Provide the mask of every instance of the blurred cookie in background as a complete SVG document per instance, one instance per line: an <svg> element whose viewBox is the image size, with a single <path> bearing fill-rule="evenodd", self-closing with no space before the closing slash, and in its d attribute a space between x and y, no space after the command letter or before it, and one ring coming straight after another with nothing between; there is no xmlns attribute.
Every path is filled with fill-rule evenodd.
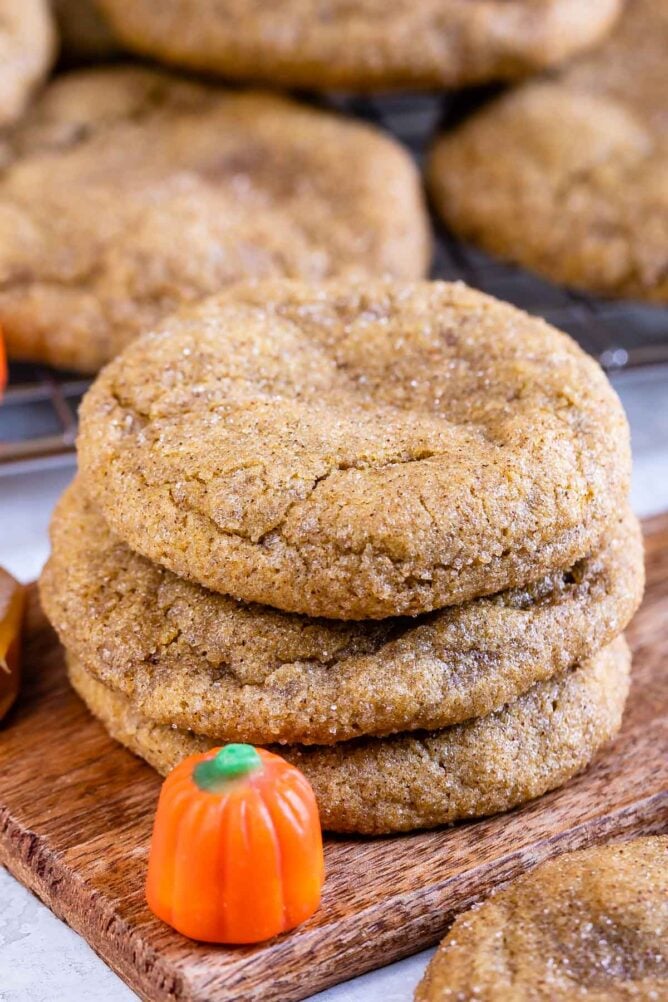
<svg viewBox="0 0 668 1002"><path fill-rule="evenodd" d="M148 69L116 66L75 72L55 79L5 145L6 168L0 173L0 318L10 356L92 373L141 331L147 330L176 307L240 279L285 276L317 280L333 275L421 278L429 267L430 235L419 176L408 152L375 128L268 93L231 91L201 85Z"/></svg>
<svg viewBox="0 0 668 1002"><path fill-rule="evenodd" d="M553 280L599 294L668 302L668 278L668 0L630 0L616 31L602 47L578 60L554 78L528 83L492 102L452 132L444 134L435 145L428 168L429 182L436 207L455 234L532 269Z"/></svg>
<svg viewBox="0 0 668 1002"><path fill-rule="evenodd" d="M620 0L440 0L326 0L280 0L269 5L257 0L99 0L99 5L123 43L135 52L178 66L234 79L260 81L280 86L375 91L397 88L430 88L478 83L495 79L515 79L556 64L598 42L610 28L620 9Z"/></svg>
<svg viewBox="0 0 668 1002"><path fill-rule="evenodd" d="M46 0L0 0L0 128L20 117L37 85L45 78L55 55L56 45L55 31Z"/></svg>

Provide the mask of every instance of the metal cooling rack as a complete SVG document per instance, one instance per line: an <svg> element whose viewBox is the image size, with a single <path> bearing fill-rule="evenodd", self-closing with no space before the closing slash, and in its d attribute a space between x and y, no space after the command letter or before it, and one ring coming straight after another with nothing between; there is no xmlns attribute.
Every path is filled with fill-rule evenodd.
<svg viewBox="0 0 668 1002"><path fill-rule="evenodd" d="M454 239L434 220L435 242L433 276L460 280L544 318L568 332L609 371L668 363L668 309L627 302L598 300L551 284L518 267L508 265ZM89 382L39 366L15 365L11 367L10 384L0 409L0 475L30 466L38 469L67 459L73 451L78 404ZM375 124L403 141L420 165L430 141L438 129L452 125L490 95L490 90L471 91L459 96L400 95L377 98L331 97L324 103Z"/></svg>
<svg viewBox="0 0 668 1002"><path fill-rule="evenodd" d="M0 408L0 476L15 469L41 468L59 461L73 452L77 423L78 404L89 384L88 380L53 371L45 367L14 364L10 366L9 384Z"/></svg>

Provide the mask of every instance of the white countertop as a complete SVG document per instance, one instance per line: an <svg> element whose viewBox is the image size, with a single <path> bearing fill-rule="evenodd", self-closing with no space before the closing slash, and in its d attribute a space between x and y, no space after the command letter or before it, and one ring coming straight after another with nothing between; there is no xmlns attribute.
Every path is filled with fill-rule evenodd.
<svg viewBox="0 0 668 1002"><path fill-rule="evenodd" d="M136 998L81 939L2 869L0 869L0 1001L5 1002L68 1002L84 998L89 1002L125 1002ZM622 374L614 381L627 410L632 430L635 463L632 501L637 514L644 516L668 510L668 369ZM48 552L47 523L54 503L74 472L72 464L44 473L25 473L0 478L0 563L24 581L37 576ZM403 1002L412 998L413 989L422 975L430 950L419 955L335 987L315 997L320 1002Z"/></svg>

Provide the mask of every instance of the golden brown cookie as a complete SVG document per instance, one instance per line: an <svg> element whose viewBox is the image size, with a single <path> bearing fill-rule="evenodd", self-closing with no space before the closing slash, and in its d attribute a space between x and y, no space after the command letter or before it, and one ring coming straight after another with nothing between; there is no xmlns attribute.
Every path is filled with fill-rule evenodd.
<svg viewBox="0 0 668 1002"><path fill-rule="evenodd" d="M668 68L668 0L630 0L615 33L603 46L572 64L554 79L526 84L496 100L452 132L444 134L435 145L427 170L435 205L454 232L494 253L518 262L554 280L602 294L668 302Z"/></svg>
<svg viewBox="0 0 668 1002"><path fill-rule="evenodd" d="M282 613L264 606L245 605L185 581L134 553L110 532L77 483L62 498L51 521L52 553L40 582L42 604L64 645L86 664L88 670L112 689L122 692L142 717L232 741L329 744L363 735L438 728L492 712L541 681L563 671L610 643L625 627L641 598L643 579L642 545L637 520L627 512L600 551L566 571L549 574L535 585L438 611L418 618L345 623Z"/></svg>
<svg viewBox="0 0 668 1002"><path fill-rule="evenodd" d="M21 116L36 86L44 79L55 54L55 31L46 0L0 0L0 126L4 126Z"/></svg>
<svg viewBox="0 0 668 1002"><path fill-rule="evenodd" d="M345 620L415 614L537 580L552 570L567 568L594 551L626 502L630 465L627 424L621 405L599 367L568 338L542 321L457 283L335 283L321 285L280 282L238 286L167 319L154 333L135 342L101 374L82 404L78 449L84 486L114 532L134 550L209 589L290 611Z"/></svg>
<svg viewBox="0 0 668 1002"><path fill-rule="evenodd" d="M491 896L486 902L459 917L442 943L415 994L416 1002L459 1002L475 998L481 1002L621 1002L660 1002L668 997L668 836L654 836L565 854L530 871Z"/></svg>
<svg viewBox="0 0 668 1002"><path fill-rule="evenodd" d="M429 254L428 226L416 169L405 151L374 128L275 95L210 88L147 69L116 67L72 73L53 82L9 142L9 163L0 174L0 319L11 356L94 372L139 332L150 328L174 308L239 279L286 275L317 280L333 274L422 277Z"/></svg>
<svg viewBox="0 0 668 1002"><path fill-rule="evenodd" d="M617 733L628 688L631 655L622 637L583 665L559 677L537 684L522 697L491 715L438 731L382 738L368 738L327 747L279 746L273 749L301 768L314 787L323 825L327 830L376 834L425 828L504 811L557 787L585 768L597 751ZM113 736L164 774L186 756L221 743L213 736L208 738L149 721L135 710L127 698L103 686L71 655L68 660L71 681L81 697Z"/></svg>
<svg viewBox="0 0 668 1002"><path fill-rule="evenodd" d="M453 86L499 78L516 78L554 64L595 43L607 32L619 12L620 0L386 0L275 0L269 8L260 0L98 0L122 41L137 52L174 64L231 78L262 80L274 85L369 90Z"/></svg>

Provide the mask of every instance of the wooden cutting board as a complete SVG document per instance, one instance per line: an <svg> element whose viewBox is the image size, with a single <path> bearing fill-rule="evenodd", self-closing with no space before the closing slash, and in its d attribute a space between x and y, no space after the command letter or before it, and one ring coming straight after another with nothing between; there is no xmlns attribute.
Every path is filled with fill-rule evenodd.
<svg viewBox="0 0 668 1002"><path fill-rule="evenodd" d="M564 788L509 814L429 833L378 839L330 838L326 844L327 880L322 908L312 921L290 934L255 948L210 948L189 942L152 917L144 904L143 888L151 823L161 780L151 769L110 740L67 686L61 652L32 591L22 697L0 732L0 862L88 941L101 957L144 999L290 1002L436 943L453 917L500 882L557 853L602 841L668 829L668 514L646 524L648 583L646 600L629 633L635 653L634 683L621 735L587 772Z"/></svg>

